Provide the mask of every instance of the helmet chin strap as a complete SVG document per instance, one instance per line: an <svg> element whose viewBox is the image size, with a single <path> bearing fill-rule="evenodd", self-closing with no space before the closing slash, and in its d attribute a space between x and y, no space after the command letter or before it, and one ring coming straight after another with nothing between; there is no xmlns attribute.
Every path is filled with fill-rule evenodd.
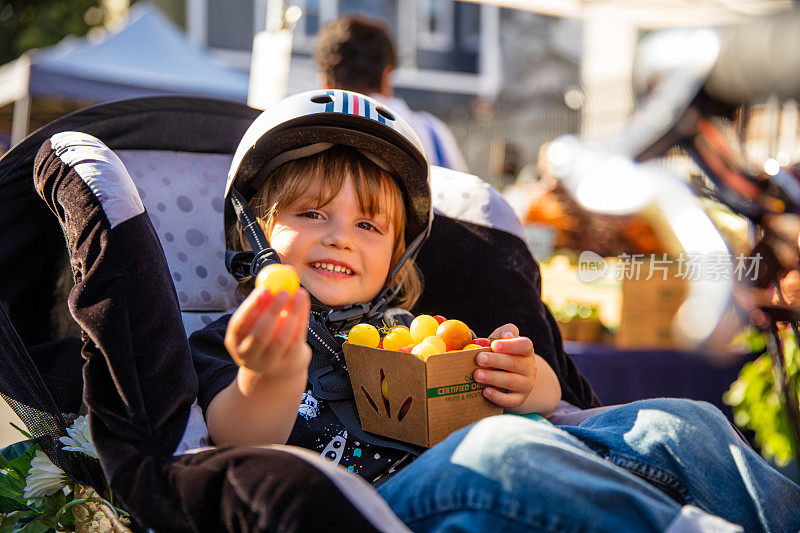
<svg viewBox="0 0 800 533"><path fill-rule="evenodd" d="M269 246L269 242L263 232L257 218L252 212L243 196L233 187L230 192L230 199L238 220L249 243L252 251L242 251L226 250L225 260L228 271L239 281L250 276L255 277L259 271L269 264L280 263L277 252Z"/></svg>
<svg viewBox="0 0 800 533"><path fill-rule="evenodd" d="M250 276L254 277L267 265L280 262L278 254L270 245L256 217L241 194L233 187L230 192L230 198L237 218L250 245L252 251L242 251L226 250L225 260L228 271L239 281ZM421 245L425 238L425 234L419 234L406 249L392 269L387 282L372 304L364 303L351 304L335 310L330 310L324 317L325 324L332 332L347 329L364 320L368 321L384 312L390 303L400 291L399 287L391 291L391 285L402 267ZM330 309L310 293L312 307Z"/></svg>

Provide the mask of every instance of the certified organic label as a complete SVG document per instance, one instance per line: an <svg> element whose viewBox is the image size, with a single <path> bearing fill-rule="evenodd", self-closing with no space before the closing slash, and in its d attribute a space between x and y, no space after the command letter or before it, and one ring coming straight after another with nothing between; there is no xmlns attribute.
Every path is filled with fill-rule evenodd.
<svg viewBox="0 0 800 533"><path fill-rule="evenodd" d="M457 395L474 391L478 391L484 388L484 385L472 381L470 382L430 388L427 389L427 397L432 398Z"/></svg>

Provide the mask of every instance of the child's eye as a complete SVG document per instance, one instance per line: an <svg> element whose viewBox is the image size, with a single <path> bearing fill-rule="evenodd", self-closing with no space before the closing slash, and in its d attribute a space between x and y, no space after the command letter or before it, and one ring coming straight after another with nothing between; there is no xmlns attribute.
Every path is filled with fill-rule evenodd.
<svg viewBox="0 0 800 533"><path fill-rule="evenodd" d="M358 222L357 227L371 231L375 231L376 232L381 233L380 229L378 227L371 223L367 222Z"/></svg>
<svg viewBox="0 0 800 533"><path fill-rule="evenodd" d="M314 211L302 211L304 212L300 212L298 216L304 217L312 219L323 219L322 215L318 212Z"/></svg>

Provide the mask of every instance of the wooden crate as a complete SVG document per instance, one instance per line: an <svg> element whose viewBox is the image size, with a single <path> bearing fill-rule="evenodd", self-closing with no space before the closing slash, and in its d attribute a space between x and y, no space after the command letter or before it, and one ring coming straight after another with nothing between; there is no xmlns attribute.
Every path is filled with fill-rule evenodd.
<svg viewBox="0 0 800 533"><path fill-rule="evenodd" d="M620 325L615 336L615 344L627 348L672 348L677 347L671 332L673 318L685 298L688 282L677 277L672 271L665 281L660 276L649 280L642 279L622 280L622 301Z"/></svg>

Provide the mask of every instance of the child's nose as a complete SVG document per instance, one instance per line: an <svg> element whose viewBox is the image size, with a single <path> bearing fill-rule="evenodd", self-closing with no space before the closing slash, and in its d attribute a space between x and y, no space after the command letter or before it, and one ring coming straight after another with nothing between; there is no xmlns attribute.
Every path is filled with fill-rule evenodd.
<svg viewBox="0 0 800 533"><path fill-rule="evenodd" d="M325 246L329 246L351 251L353 247L352 230L347 223L333 223L329 226L329 230L323 238L323 243Z"/></svg>

